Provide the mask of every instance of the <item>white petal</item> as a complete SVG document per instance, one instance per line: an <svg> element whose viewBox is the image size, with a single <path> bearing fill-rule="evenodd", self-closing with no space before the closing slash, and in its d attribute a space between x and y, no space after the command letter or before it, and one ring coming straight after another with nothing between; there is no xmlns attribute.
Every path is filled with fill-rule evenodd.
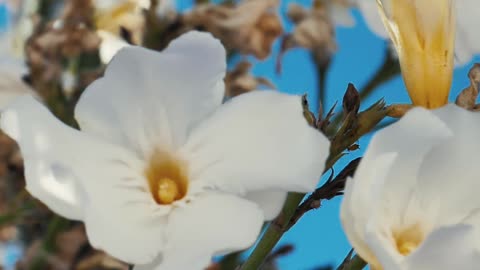
<svg viewBox="0 0 480 270"><path fill-rule="evenodd" d="M453 269L464 270L476 270L480 264L480 254L478 249L477 236L478 231L471 226L459 224L457 225L440 228L431 233L418 249L408 256L402 269L442 270L449 270Z"/></svg>
<svg viewBox="0 0 480 270"><path fill-rule="evenodd" d="M84 191L69 168L65 168L64 163L74 158L73 153L78 152L79 156L86 151L85 147L89 143L83 139L80 133L63 125L57 120L39 103L29 96L21 96L2 112L0 124L3 131L19 144L24 160L25 165L26 187L32 195L39 199L55 212L70 219L82 219L83 213ZM71 144L68 137L75 137L75 143ZM53 140L52 136L58 137Z"/></svg>
<svg viewBox="0 0 480 270"><path fill-rule="evenodd" d="M160 209L152 202L142 200L140 192L132 195L129 191L118 188L105 195L103 201L99 200L92 202L87 205L88 209L86 213L85 221L87 234L92 246L104 250L111 255L126 262L134 264L145 264L153 261L165 247L165 233L168 216L166 209Z"/></svg>
<svg viewBox="0 0 480 270"><path fill-rule="evenodd" d="M24 160L27 188L31 194L39 199L57 213L70 219L84 220L91 244L124 261L136 263L146 263L151 261L163 247L164 212L156 206L147 188L146 181L143 177L141 162L132 158L133 154L117 147L97 140L89 135L73 129L61 123L50 112L31 97L27 96L19 99L2 113L0 124L2 129L19 143Z"/></svg>
<svg viewBox="0 0 480 270"><path fill-rule="evenodd" d="M196 123L212 113L221 103L224 92L223 79L226 67L225 51L220 42L207 33L190 32L174 40L164 51L159 53L139 47L127 47L118 52L108 66L104 77L90 85L82 95L76 108L75 115L81 129L127 147L144 156L151 154L155 147L175 147L182 144L189 131Z"/></svg>
<svg viewBox="0 0 480 270"><path fill-rule="evenodd" d="M467 111L454 105L449 105L433 112L441 118L449 127L454 133L454 136L436 147L426 155L420 169L418 188L418 197L423 207L438 215L436 223L445 224L458 223L468 216L476 209L480 208L480 198L477 191L480 189L480 181L478 181L478 175L479 171L478 166L480 147L478 143L478 135L480 132L480 114Z"/></svg>
<svg viewBox="0 0 480 270"><path fill-rule="evenodd" d="M397 156L396 153L385 153L368 159L368 167L362 169L361 167L358 168L354 178L349 178L346 183L345 192L341 206L340 214L341 222L348 239L359 255L365 260L372 264L376 261L376 257L367 243L366 237L367 225L374 209L373 205L377 204L379 200L381 189L387 175L394 163Z"/></svg>
<svg viewBox="0 0 480 270"><path fill-rule="evenodd" d="M181 152L190 163L192 186L196 185L213 187L232 192L243 194L248 191L277 190L304 192L311 191L316 185L323 171L325 161L329 151L329 142L324 135L308 125L303 115L300 97L283 94L273 91L255 91L235 98L224 105L211 117L194 130Z"/></svg>
<svg viewBox="0 0 480 270"><path fill-rule="evenodd" d="M452 136L451 130L437 117L431 111L421 108L415 108L410 111L399 121L395 124L384 129L377 133L372 140L362 161L361 169L372 169L368 163L369 158L385 152L393 152L397 154L395 163L387 175L381 191L382 197L376 205L372 205L369 207L377 207L374 211L378 210L384 213L377 216L389 219L381 222L389 222L392 224L399 224L411 222L416 222L417 215L410 217L409 214L418 214L416 201L411 201L418 181L422 177L417 177L422 162L428 152L434 147L438 146ZM368 197L369 193L361 192L359 196ZM360 186L363 184L355 177L356 183Z"/></svg>
<svg viewBox="0 0 480 270"><path fill-rule="evenodd" d="M283 191L258 191L256 192L250 192L245 195L245 198L257 204L263 211L265 220L273 220L280 212L285 202L287 196L287 192Z"/></svg>
<svg viewBox="0 0 480 270"><path fill-rule="evenodd" d="M429 151L452 136L451 130L436 116L430 111L420 108L414 108L395 124L381 130L374 135L358 169L355 174L354 178L348 181L341 211L342 224L352 244L364 258L371 261L375 260L373 255L366 242L365 233L370 230L383 230L387 231L394 226L407 226L419 221L420 215L419 206L417 200L413 200L417 184L417 177L422 160Z"/></svg>
<svg viewBox="0 0 480 270"><path fill-rule="evenodd" d="M135 267L135 269L177 270L182 269L201 270L210 264L212 256L227 252L245 249L252 245L258 236L263 223L263 213L255 204L235 196L224 194L208 193L195 199L184 207L175 209L170 216L167 235L168 243L165 251L162 255L160 266L153 264Z"/></svg>
<svg viewBox="0 0 480 270"><path fill-rule="evenodd" d="M379 12L376 0L356 0L357 5L361 12L367 24L371 31L378 35L379 37L387 39L389 37L381 18ZM386 1L381 1L384 2Z"/></svg>
<svg viewBox="0 0 480 270"><path fill-rule="evenodd" d="M4 53L5 55L0 56L0 109L4 108L11 103L18 97L27 94L34 96L39 99L35 92L24 82L22 80L22 75L26 73L27 71L26 65L21 61L7 54L9 52L0 52L0 54ZM7 41L0 38L0 44Z"/></svg>
<svg viewBox="0 0 480 270"><path fill-rule="evenodd" d="M480 18L478 15L478 10L480 6L479 2L475 0L462 0L456 2L457 16L456 43L455 55L457 60L458 60L459 64L464 64L471 60L472 56L476 54L480 53L480 33L478 30L478 26L480 23Z"/></svg>

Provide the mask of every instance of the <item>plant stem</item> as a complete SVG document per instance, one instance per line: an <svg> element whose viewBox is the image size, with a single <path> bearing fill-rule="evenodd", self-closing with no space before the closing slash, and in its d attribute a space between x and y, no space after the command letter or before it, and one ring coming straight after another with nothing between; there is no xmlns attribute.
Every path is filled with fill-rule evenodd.
<svg viewBox="0 0 480 270"><path fill-rule="evenodd" d="M256 270L260 268L264 261L264 260L269 254L283 235L289 228L290 221L295 213L298 207L305 195L305 193L289 193L284 206L279 216L269 224L259 242L249 257L241 267L240 270ZM326 167L325 171L329 170L333 166L334 162L333 159L329 158L326 163ZM330 156L338 154L336 153L331 153ZM342 152L344 149L341 149Z"/></svg>
<svg viewBox="0 0 480 270"><path fill-rule="evenodd" d="M227 255L223 257L219 263L220 265L220 269L224 270L228 270L235 269L236 266L239 265L240 261L240 257L242 253L242 251L238 251L240 252L235 252Z"/></svg>
<svg viewBox="0 0 480 270"><path fill-rule="evenodd" d="M350 261L346 267L341 270L360 270L364 269L367 265L367 263L361 258L357 255L355 255Z"/></svg>
<svg viewBox="0 0 480 270"><path fill-rule="evenodd" d="M371 130L386 116L385 104L382 99L368 109L358 114L346 118L345 122L333 138L332 137L329 156L326 162L324 172L330 169L334 164L342 155L342 154L349 146ZM255 270L259 269L270 252L282 236L289 228L289 224L305 194L299 193L289 193L285 204L279 216L272 221L268 226L264 234L250 256L242 266L240 270ZM354 123L357 128L351 128Z"/></svg>
<svg viewBox="0 0 480 270"><path fill-rule="evenodd" d="M327 73L330 62L329 60L320 59L313 52L311 55L313 63L314 61L317 77L317 84L318 105L317 103L319 109L324 109L325 107L325 102L327 97L326 88L326 73Z"/></svg>
<svg viewBox="0 0 480 270"><path fill-rule="evenodd" d="M289 193L284 206L280 215L273 221L268 225L266 230L261 239L250 256L245 263L241 266L240 270L255 270L259 269L265 259L283 235L291 217L293 216L298 205L299 205L305 194L301 193Z"/></svg>

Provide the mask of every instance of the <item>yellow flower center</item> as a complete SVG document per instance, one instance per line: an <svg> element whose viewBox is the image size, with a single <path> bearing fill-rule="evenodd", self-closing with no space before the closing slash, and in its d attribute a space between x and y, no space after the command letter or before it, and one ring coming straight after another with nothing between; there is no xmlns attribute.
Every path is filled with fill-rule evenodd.
<svg viewBox="0 0 480 270"><path fill-rule="evenodd" d="M176 200L176 198L180 195L179 188L177 184L174 180L167 178L162 178L158 180L157 189L157 193L158 201L163 204L169 204Z"/></svg>
<svg viewBox="0 0 480 270"><path fill-rule="evenodd" d="M405 229L399 230L394 232L393 235L395 242L397 251L401 254L405 256L409 255L412 252L420 245L424 238L423 232L418 224L409 227Z"/></svg>
<svg viewBox="0 0 480 270"><path fill-rule="evenodd" d="M397 252L403 256L408 256L418 248L421 244L425 238L424 228L418 223L410 226L401 227L392 230L391 235L393 239L394 248ZM370 250L356 250L359 254L369 265L371 270L385 270L382 266L380 262L376 257L374 253Z"/></svg>
<svg viewBox="0 0 480 270"><path fill-rule="evenodd" d="M174 158L169 154L165 152L160 152L158 151L153 154L147 167L145 173L149 185L150 191L154 199L158 204L167 205L184 198L188 190L188 181L186 167L184 163Z"/></svg>

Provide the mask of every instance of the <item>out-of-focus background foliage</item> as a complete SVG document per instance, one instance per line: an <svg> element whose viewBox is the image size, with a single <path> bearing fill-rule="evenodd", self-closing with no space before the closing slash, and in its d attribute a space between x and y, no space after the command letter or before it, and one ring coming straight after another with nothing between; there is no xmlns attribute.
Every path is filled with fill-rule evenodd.
<svg viewBox="0 0 480 270"><path fill-rule="evenodd" d="M59 118L75 127L72 115L74 105L85 86L100 75L103 70L101 47L110 53L117 44L128 42L160 50L172 39L188 29L209 30L226 45L230 52L229 65L231 71L227 77L228 95L232 96L258 88L275 88L280 91L295 94L307 94L311 111L318 111L320 79L319 74L323 76L324 90L323 108L327 110L343 98L348 83L352 83L360 90L368 88L373 78L386 68L395 69L395 61L381 70L387 55L392 54L386 41L374 35L367 27L360 12L353 7L349 11L356 22L349 27L336 25L331 22L314 24L313 31L325 35L311 44L311 50L298 46L283 52L291 44L285 35L294 32L297 27L287 15L290 4L295 3L305 8L304 12L310 12L329 1L295 0L282 0L268 8L262 7L268 0L249 0L257 3L249 8L240 9L243 1L215 1L169 0L171 8L139 11L128 4L120 5L122 1L42 0L35 11L23 9L21 5L31 1L16 1L0 0L0 106L4 106L16 90L37 95ZM14 143L2 135L0 141L0 263L4 269L17 269L127 269L126 265L92 249L87 243L82 226L56 217L24 191L22 159ZM324 201L320 209L308 212L283 238L278 246L293 244L294 250L276 260L278 269L329 269L320 267L339 265L351 248L343 234L338 215L341 196L329 201ZM366 108L384 96L387 104L410 102L398 72L393 78L375 88L373 92L362 101L362 108ZM471 63L455 70L450 101L469 83L467 75ZM361 156L371 136L364 136L359 143L360 148L345 156L334 167L339 170L355 157ZM272 17L278 13L283 29ZM148 2L163 5L163 0ZM216 7L215 3L225 5L225 9ZM392 119L383 120L388 124ZM322 13L326 19L330 15Z"/></svg>

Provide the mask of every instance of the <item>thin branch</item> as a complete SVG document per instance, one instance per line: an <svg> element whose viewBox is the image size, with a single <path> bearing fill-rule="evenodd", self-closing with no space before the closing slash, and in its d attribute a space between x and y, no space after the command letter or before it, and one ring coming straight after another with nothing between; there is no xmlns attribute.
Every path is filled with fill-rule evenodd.
<svg viewBox="0 0 480 270"><path fill-rule="evenodd" d="M307 199L297 208L294 214L289 223L288 228L292 227L305 213L311 210L319 208L322 200L329 200L339 195L343 195L343 189L344 189L347 178L352 176L357 168L361 158L356 158L349 163L333 180L329 179L326 183L309 195Z"/></svg>

